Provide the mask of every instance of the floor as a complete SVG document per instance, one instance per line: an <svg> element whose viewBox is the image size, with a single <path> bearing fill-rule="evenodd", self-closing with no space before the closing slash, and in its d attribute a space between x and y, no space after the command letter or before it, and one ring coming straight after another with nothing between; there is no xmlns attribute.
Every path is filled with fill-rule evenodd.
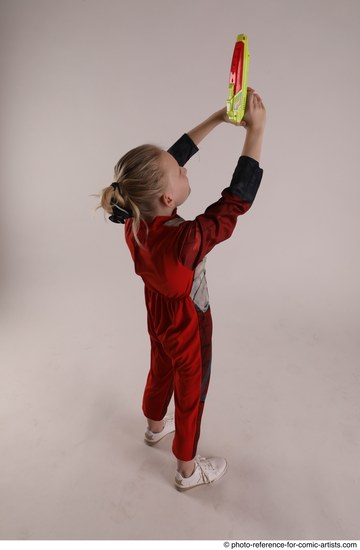
<svg viewBox="0 0 360 550"><path fill-rule="evenodd" d="M360 539L359 345L357 328L344 312L312 309L289 301L286 305L250 301L241 304L241 318L235 318L233 301L213 300L214 334L212 376L204 412L199 454L227 457L229 468L222 481L181 494L173 488L175 464L169 435L152 449L142 442L146 425L141 412L141 399L148 367L148 344L144 316L120 315L116 324L109 320L109 307L101 293L90 287L54 290L51 285L23 293L9 291L3 299L1 321L1 372L0 429L0 539L225 539ZM142 312L141 296L134 309Z"/></svg>

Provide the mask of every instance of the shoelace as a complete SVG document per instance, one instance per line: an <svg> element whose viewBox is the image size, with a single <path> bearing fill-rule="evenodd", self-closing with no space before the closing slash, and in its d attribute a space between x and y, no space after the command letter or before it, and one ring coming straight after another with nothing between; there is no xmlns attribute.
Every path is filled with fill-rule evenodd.
<svg viewBox="0 0 360 550"><path fill-rule="evenodd" d="M211 483L211 482L208 475L207 474L206 469L209 470L209 467L212 468L211 463L204 457L199 456L201 455L197 455L194 459L196 464L199 466L201 472L202 480L206 483Z"/></svg>

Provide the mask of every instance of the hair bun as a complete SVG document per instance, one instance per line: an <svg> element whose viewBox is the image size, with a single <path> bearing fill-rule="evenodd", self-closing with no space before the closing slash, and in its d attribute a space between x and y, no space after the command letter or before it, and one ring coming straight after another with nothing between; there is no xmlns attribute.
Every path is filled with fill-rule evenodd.
<svg viewBox="0 0 360 550"><path fill-rule="evenodd" d="M126 219L133 217L131 210L122 208L118 204L114 203L112 203L112 207L113 213L109 218L112 222L116 223L120 223L124 224Z"/></svg>

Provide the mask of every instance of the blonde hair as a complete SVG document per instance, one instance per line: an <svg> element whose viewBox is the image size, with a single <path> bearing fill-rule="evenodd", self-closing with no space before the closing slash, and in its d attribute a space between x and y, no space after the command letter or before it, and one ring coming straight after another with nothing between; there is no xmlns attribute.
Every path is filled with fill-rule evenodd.
<svg viewBox="0 0 360 550"><path fill-rule="evenodd" d="M102 189L101 195L101 201L95 210L102 208L109 214L113 213L112 203L116 202L120 207L131 210L133 218L132 229L135 240L142 249L143 247L138 237L139 226L142 219L146 225L147 235L149 230L145 219L154 217L154 202L165 192L166 186L164 179L164 173L160 165L160 160L161 156L165 151L159 147L151 144L144 144L132 149L120 158L114 168L114 182L118 182L121 193L118 188L114 189L111 185Z"/></svg>

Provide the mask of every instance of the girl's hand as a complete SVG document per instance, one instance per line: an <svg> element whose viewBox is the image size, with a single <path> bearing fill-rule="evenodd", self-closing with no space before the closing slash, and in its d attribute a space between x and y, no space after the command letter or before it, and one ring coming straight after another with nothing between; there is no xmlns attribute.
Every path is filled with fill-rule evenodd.
<svg viewBox="0 0 360 550"><path fill-rule="evenodd" d="M253 127L257 127L265 124L265 119L266 115L265 108L259 95L255 93L254 89L250 87L247 88L248 92L247 95L245 112L243 117L240 122L236 122L228 118L226 106L222 111L222 120L229 123L233 124L237 126L242 126L246 128Z"/></svg>
<svg viewBox="0 0 360 550"><path fill-rule="evenodd" d="M232 120L229 119L227 113L227 107L225 107L221 112L222 116L222 120L225 122L233 124L237 126L242 126L246 127L246 124L244 120L244 116L243 118L240 122L236 122ZM253 88L249 87L247 87L248 94L250 93L254 93L255 91Z"/></svg>

